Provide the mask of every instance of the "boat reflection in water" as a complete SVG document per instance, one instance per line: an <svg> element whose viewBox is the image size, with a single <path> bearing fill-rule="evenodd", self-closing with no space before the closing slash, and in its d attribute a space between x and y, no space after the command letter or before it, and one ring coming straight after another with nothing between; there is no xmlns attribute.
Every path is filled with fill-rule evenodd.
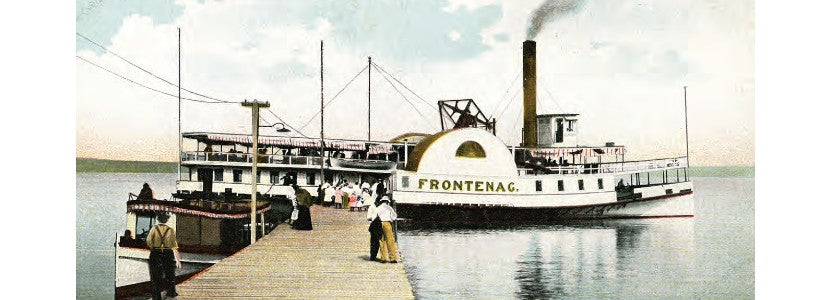
<svg viewBox="0 0 830 300"><path fill-rule="evenodd" d="M685 284L693 283L690 277L694 276L694 218L676 218L676 219L596 221L503 228L494 227L478 228L467 226L440 229L408 226L400 230L400 241L406 267L417 296L427 298L437 298L455 295L464 298L530 298L539 299L562 298L639 298L648 295L660 298L677 297Z"/></svg>

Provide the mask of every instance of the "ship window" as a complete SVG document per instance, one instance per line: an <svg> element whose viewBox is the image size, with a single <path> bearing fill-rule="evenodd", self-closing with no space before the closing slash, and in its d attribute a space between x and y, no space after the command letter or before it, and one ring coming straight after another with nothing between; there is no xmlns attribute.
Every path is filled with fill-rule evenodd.
<svg viewBox="0 0 830 300"><path fill-rule="evenodd" d="M485 158L486 154L484 149L479 143L472 141L466 141L459 146L456 151L456 157L473 158Z"/></svg>
<svg viewBox="0 0 830 300"><path fill-rule="evenodd" d="M401 184L403 188L408 188L409 186L409 177L407 176L402 176L401 180Z"/></svg>
<svg viewBox="0 0 830 300"><path fill-rule="evenodd" d="M147 236L149 232L155 224L155 214L151 213L147 214L146 212L141 214L137 214L136 218L136 222L135 233L136 239L142 240L146 240Z"/></svg>
<svg viewBox="0 0 830 300"><path fill-rule="evenodd" d="M578 182L578 186L579 190L584 190L584 181L581 179L579 179Z"/></svg>
<svg viewBox="0 0 830 300"><path fill-rule="evenodd" d="M223 181L223 170L221 169L215 169L214 172L214 181L219 181L219 182Z"/></svg>
<svg viewBox="0 0 830 300"><path fill-rule="evenodd" d="M306 175L306 185L315 185L315 178L316 173L311 172L307 172Z"/></svg>
<svg viewBox="0 0 830 300"><path fill-rule="evenodd" d="M536 191L542 191L542 181L540 180L536 180Z"/></svg>
<svg viewBox="0 0 830 300"><path fill-rule="evenodd" d="M242 170L233 170L233 182L241 182L242 180Z"/></svg>
<svg viewBox="0 0 830 300"><path fill-rule="evenodd" d="M564 191L564 181L562 180L558 180L558 191Z"/></svg>
<svg viewBox="0 0 830 300"><path fill-rule="evenodd" d="M567 126L566 130L569 132L575 131L574 130L575 120L566 120L567 124Z"/></svg>
<svg viewBox="0 0 830 300"><path fill-rule="evenodd" d="M279 172L277 171L272 170L269 174L270 174L270 183L275 184L279 183Z"/></svg>
<svg viewBox="0 0 830 300"><path fill-rule="evenodd" d="M604 190L603 179L599 178L601 179L598 179L598 189L602 190L603 188Z"/></svg>

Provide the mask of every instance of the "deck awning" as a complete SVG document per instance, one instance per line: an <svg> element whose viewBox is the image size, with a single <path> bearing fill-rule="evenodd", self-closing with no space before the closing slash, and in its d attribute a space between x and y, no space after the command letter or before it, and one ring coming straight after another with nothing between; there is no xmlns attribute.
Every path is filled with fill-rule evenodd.
<svg viewBox="0 0 830 300"><path fill-rule="evenodd" d="M358 141L331 139L325 139L325 149L347 151L368 151L373 154L386 153L392 153L394 150L391 143ZM247 145L252 145L252 137L247 135L212 133L185 133L182 137L195 139L199 142L214 145L232 145L236 144ZM265 147L272 146L286 148L320 148L320 140L315 138L261 136L258 140L258 144Z"/></svg>

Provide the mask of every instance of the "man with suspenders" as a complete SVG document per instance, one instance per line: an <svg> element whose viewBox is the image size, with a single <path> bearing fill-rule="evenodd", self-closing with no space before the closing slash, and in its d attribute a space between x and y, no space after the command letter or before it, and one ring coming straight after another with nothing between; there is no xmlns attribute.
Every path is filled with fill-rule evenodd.
<svg viewBox="0 0 830 300"><path fill-rule="evenodd" d="M166 296L171 297L176 297L175 284L175 268L181 268L181 264L175 230L165 224L170 217L165 213L159 213L157 217L158 224L151 229L147 238L147 244L150 249L149 264L150 275L153 291L153 299L161 299L161 290L165 287L167 292Z"/></svg>

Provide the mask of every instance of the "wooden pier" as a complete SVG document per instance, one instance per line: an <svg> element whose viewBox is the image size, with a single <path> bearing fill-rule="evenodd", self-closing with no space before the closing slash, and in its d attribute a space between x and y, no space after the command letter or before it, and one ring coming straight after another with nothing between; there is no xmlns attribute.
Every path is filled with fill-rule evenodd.
<svg viewBox="0 0 830 300"><path fill-rule="evenodd" d="M225 259L191 279L177 286L180 299L251 298L329 299L414 299L413 291L402 264L380 263L369 260L369 235L365 212L350 212L342 209L324 208L316 205L311 208L313 231L292 230L287 223L282 224L254 244Z"/></svg>

